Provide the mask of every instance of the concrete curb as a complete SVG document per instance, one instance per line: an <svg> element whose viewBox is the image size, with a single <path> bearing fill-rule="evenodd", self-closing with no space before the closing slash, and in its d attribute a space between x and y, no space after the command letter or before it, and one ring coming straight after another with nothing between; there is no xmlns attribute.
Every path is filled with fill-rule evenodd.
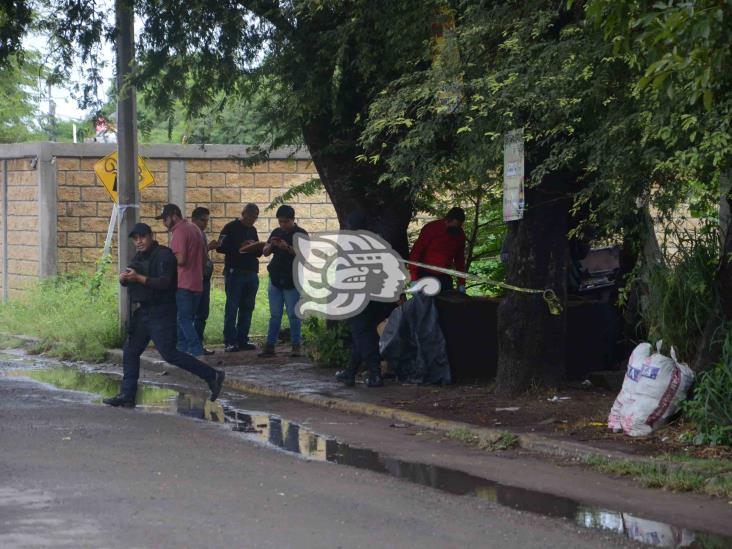
<svg viewBox="0 0 732 549"><path fill-rule="evenodd" d="M529 433L514 433L510 431L476 426L468 423L433 418L423 414L380 405L288 390L276 385L257 383L235 379L227 378L224 384L227 389L263 396L289 399L312 405L348 413L352 413L387 419L441 432L446 434L458 430L469 433L481 441L494 442L506 437L516 437L521 448L542 454L568 458L583 458L592 457L622 459L641 462L654 462L651 458L635 456L618 451L602 450L578 443L553 439L548 437ZM166 362L142 356L140 365L147 370L158 372L164 371L175 377L185 377L185 373L180 369L170 366ZM121 364L123 351L114 349L107 352L107 360L112 363Z"/></svg>
<svg viewBox="0 0 732 549"><path fill-rule="evenodd" d="M516 437L520 448L541 454L566 458L581 459L590 457L620 459L642 463L657 463L653 458L628 454L620 451L599 449L579 443L554 439L545 436L528 433L515 433L511 431L482 427L467 423L433 418L423 414L380 405L288 390L276 385L259 383L227 378L224 385L228 389L262 396L289 399L312 405L343 412L359 414L401 422L447 434L459 430L488 443L494 442L506 437ZM164 361L141 356L141 366L149 371L166 372L174 377L183 378L188 374L178 368L169 365ZM122 359L122 349L109 349L106 354L107 362L121 365ZM38 343L40 339L27 336L0 332L0 336L12 337L28 343Z"/></svg>

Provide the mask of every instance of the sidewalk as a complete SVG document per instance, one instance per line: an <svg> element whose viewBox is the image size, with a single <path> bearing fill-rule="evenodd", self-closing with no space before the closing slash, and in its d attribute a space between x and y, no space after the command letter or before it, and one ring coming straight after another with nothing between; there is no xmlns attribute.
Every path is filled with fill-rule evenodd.
<svg viewBox="0 0 732 549"><path fill-rule="evenodd" d="M281 347L276 358L258 358L257 351L224 354L220 348L205 360L212 366L225 369L227 376L225 386L230 390L237 390L268 396L286 398L341 411L376 416L443 432L463 438L477 437L482 441L494 441L506 436L507 432L516 435L520 448L541 453L573 458L599 455L635 459L681 450L682 445L678 439L684 426L671 426L641 440L609 432L606 426L607 414L616 395L608 390L580 385L557 392L550 391L509 399L496 397L489 385L422 386L402 385L387 379L385 387L370 389L359 383L351 389L334 380L334 371L314 366L305 358L291 358L285 347ZM154 350L150 349L143 356L142 367L158 371L164 370L175 376L189 376L186 372L166 364ZM108 353L109 362L121 363L121 350L113 350Z"/></svg>

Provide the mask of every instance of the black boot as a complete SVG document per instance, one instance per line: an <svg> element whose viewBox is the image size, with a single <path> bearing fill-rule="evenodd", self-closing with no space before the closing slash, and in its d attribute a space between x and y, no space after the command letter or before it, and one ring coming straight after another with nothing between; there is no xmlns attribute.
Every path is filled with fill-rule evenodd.
<svg viewBox="0 0 732 549"><path fill-rule="evenodd" d="M369 373L368 377L364 380L364 384L368 387L381 387L384 385L383 380L381 376L381 371L379 365L376 365L369 368Z"/></svg>
<svg viewBox="0 0 732 549"><path fill-rule="evenodd" d="M345 385L350 387L355 385L355 377L358 370L358 366L353 364L348 363L350 364L343 370L336 372L335 377L337 380L341 382Z"/></svg>
<svg viewBox="0 0 732 549"><path fill-rule="evenodd" d="M209 388L211 392L210 401L216 401L222 389L225 377L225 371L221 370L216 370L216 375L214 379L208 383Z"/></svg>
<svg viewBox="0 0 732 549"><path fill-rule="evenodd" d="M127 395L121 393L113 397L104 399L103 398L103 403L107 405L115 407L134 408L136 405L136 400L134 396L131 397Z"/></svg>

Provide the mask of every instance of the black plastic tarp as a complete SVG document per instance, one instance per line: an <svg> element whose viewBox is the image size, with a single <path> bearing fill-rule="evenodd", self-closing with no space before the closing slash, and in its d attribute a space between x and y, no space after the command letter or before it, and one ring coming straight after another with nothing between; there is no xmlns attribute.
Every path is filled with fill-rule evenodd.
<svg viewBox="0 0 732 549"><path fill-rule="evenodd" d="M379 346L382 359L387 361L390 367L400 381L423 384L451 384L451 377L445 339L439 325L437 309L433 298L419 293L394 310L389 317L388 322L381 336Z"/></svg>

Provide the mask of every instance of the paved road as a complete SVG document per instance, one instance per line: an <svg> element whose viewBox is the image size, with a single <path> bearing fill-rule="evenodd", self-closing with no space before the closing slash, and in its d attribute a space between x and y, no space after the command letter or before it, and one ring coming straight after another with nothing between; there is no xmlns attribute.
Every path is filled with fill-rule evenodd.
<svg viewBox="0 0 732 549"><path fill-rule="evenodd" d="M178 416L149 413L138 410L116 410L94 404L84 394L53 390L32 381L0 377L0 547L421 547L611 547L624 542L616 537L579 529L562 521L517 512L471 497L454 496L355 468L306 460L250 442L222 426Z"/></svg>

